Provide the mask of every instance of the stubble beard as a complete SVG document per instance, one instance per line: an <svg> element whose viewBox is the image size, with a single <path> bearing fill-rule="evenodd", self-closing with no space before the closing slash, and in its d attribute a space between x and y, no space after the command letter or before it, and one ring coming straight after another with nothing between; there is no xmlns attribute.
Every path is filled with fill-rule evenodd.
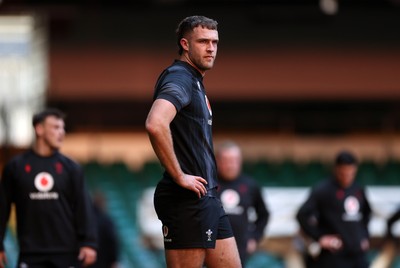
<svg viewBox="0 0 400 268"><path fill-rule="evenodd" d="M212 69L214 65L215 58L211 60L206 60L200 61L198 62L197 67L201 70L206 71Z"/></svg>

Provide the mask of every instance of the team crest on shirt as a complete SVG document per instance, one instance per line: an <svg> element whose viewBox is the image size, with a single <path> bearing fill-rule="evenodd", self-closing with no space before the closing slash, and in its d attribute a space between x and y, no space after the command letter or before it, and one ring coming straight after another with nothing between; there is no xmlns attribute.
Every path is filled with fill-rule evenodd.
<svg viewBox="0 0 400 268"><path fill-rule="evenodd" d="M361 213L360 212L360 205L359 201L356 197L352 196L348 196L344 201L344 210L345 212L343 216L343 220L348 221L359 221L362 217Z"/></svg>
<svg viewBox="0 0 400 268"><path fill-rule="evenodd" d="M58 196L59 197L57 192L50 192L53 188L54 184L54 179L52 175L50 173L46 172L39 172L35 177L34 181L34 185L38 192L34 192L29 195L32 200L41 200L58 199Z"/></svg>

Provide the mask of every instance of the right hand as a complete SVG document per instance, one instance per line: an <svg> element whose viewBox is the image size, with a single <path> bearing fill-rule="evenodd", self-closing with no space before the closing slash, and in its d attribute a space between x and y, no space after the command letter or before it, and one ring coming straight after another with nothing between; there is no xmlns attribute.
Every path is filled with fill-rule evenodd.
<svg viewBox="0 0 400 268"><path fill-rule="evenodd" d="M5 266L7 263L7 259L5 251L0 251L0 268L5 268Z"/></svg>
<svg viewBox="0 0 400 268"><path fill-rule="evenodd" d="M342 240L336 235L324 235L319 239L319 243L321 247L322 248L330 251L333 252L340 250L342 248L343 244Z"/></svg>
<svg viewBox="0 0 400 268"><path fill-rule="evenodd" d="M192 191L196 193L199 198L206 195L207 191L205 186L207 183L207 181L201 177L192 175L184 174L182 178L181 179L176 181L176 183L182 187Z"/></svg>

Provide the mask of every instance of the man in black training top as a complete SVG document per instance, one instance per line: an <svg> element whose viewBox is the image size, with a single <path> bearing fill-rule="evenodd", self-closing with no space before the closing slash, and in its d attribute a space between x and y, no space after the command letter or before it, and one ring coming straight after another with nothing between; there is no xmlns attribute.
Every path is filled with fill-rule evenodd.
<svg viewBox="0 0 400 268"><path fill-rule="evenodd" d="M15 203L17 222L17 231L19 251L18 267L56 267L65 268L86 266L93 263L96 258L96 231L92 205L85 185L83 172L79 165L59 152L65 135L63 113L55 109L48 109L33 116L33 122L36 138L32 149L15 157L5 166L0 185L0 210L2 214L0 224L0 268L5 267L6 259L3 243L7 222L10 214L11 204Z"/></svg>
<svg viewBox="0 0 400 268"><path fill-rule="evenodd" d="M369 265L366 257L366 253L369 248L369 238L368 225L371 213L371 209L363 187L354 182L357 170L357 161L354 155L346 151L342 151L337 155L335 163L333 177L320 183L313 188L308 198L298 211L297 218L303 232L317 243L321 250L319 255L316 258L313 267L336 268L367 268Z"/></svg>
<svg viewBox="0 0 400 268"><path fill-rule="evenodd" d="M204 16L190 16L180 22L176 31L180 58L162 72L156 84L153 104L149 112L146 122L146 128L154 150L165 170L163 177L157 186L154 198L154 203L157 214L163 225L163 231L167 267L201 268L205 263L208 268L227 267L241 268L240 260L236 244L229 221L217 196L217 173L212 140L212 111L203 84L203 77L206 71L212 68L216 57L218 40L217 22Z"/></svg>
<svg viewBox="0 0 400 268"><path fill-rule="evenodd" d="M254 179L242 173L242 155L240 147L235 143L231 141L223 141L217 146L216 155L219 182L218 195L230 220L234 234L238 247L243 268L249 256L255 252L258 247L259 241L263 238L265 229L267 225L269 217L269 212L265 204L262 194L262 189ZM255 217L251 222L249 218L249 211L254 208Z"/></svg>

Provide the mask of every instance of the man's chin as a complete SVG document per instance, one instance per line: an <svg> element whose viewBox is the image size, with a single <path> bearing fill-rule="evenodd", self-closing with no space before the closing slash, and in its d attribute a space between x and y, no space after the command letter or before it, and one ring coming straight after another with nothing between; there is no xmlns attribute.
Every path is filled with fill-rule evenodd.
<svg viewBox="0 0 400 268"><path fill-rule="evenodd" d="M204 71L212 69L214 64L214 61L209 61L205 62L202 66L202 68Z"/></svg>

